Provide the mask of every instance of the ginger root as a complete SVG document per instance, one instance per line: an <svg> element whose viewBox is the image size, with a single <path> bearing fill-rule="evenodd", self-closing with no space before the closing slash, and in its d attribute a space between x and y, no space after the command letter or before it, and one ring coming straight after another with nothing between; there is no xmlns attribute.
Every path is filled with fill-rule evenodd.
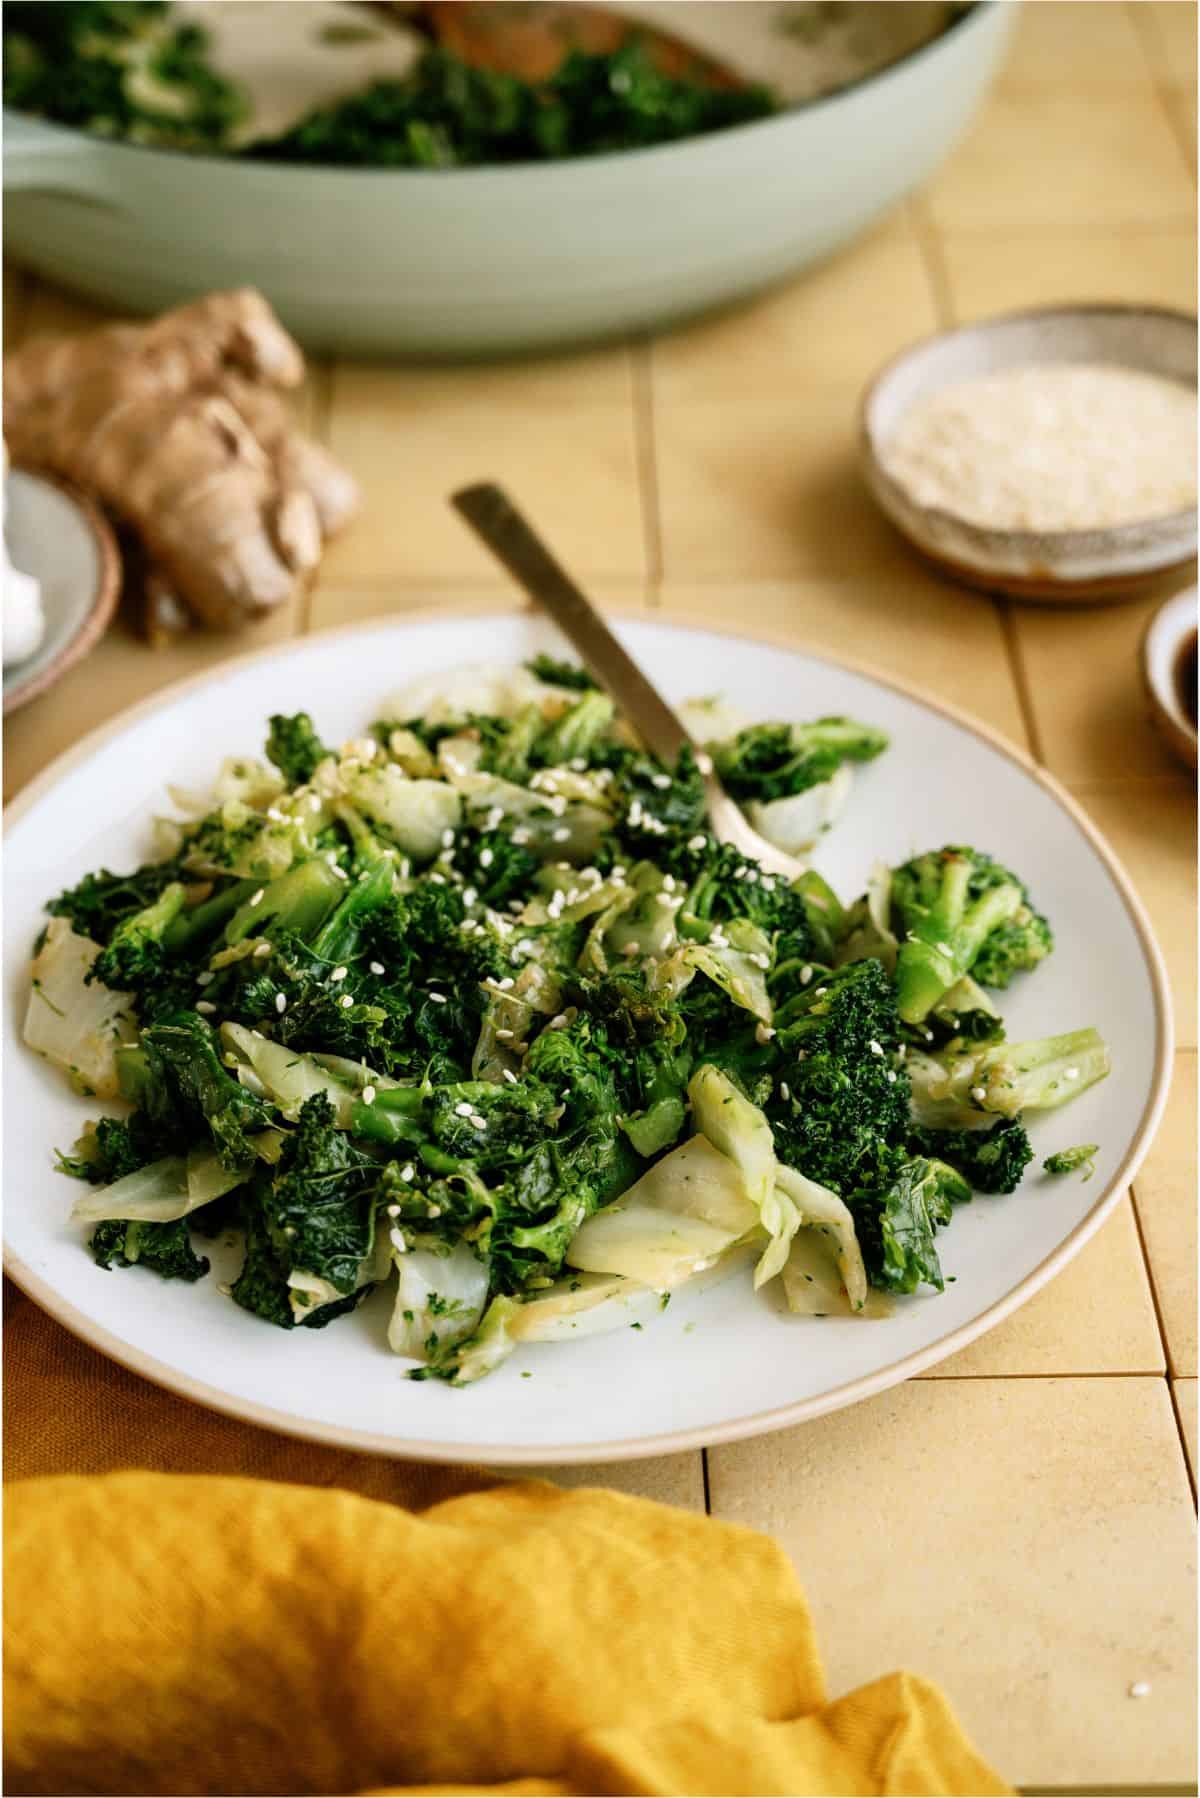
<svg viewBox="0 0 1200 1798"><path fill-rule="evenodd" d="M251 289L210 295L143 325L110 325L79 336L34 339L4 361L5 431L14 461L59 472L98 496L142 545L151 612L171 596L207 627L230 628L287 602L319 559L323 540L347 522L359 503L355 482L325 449L296 430L281 391L303 379L303 356L261 295Z"/></svg>

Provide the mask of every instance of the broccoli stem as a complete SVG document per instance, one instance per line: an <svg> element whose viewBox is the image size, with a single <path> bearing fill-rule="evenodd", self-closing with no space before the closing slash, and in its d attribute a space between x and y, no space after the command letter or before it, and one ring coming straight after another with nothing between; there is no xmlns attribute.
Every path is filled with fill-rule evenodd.
<svg viewBox="0 0 1200 1798"><path fill-rule="evenodd" d="M344 963L359 951L363 923L368 915L379 908L392 894L394 887L394 866L390 859L381 859L368 873L366 879L361 879L351 886L337 906L326 919L313 939L311 946L315 954L327 960ZM335 886L340 885L332 875Z"/></svg>
<svg viewBox="0 0 1200 1798"><path fill-rule="evenodd" d="M965 856L948 855L944 858L940 891L930 909L912 922L899 950L896 971L898 1007L903 1022L922 1023L944 994L967 974L990 931L1017 914L1024 900L1018 887L1006 884L988 888L972 905L967 903L972 866Z"/></svg>
<svg viewBox="0 0 1200 1798"><path fill-rule="evenodd" d="M269 936L272 927L284 929L307 941L334 912L344 888L343 883L324 860L315 858L297 865L263 887L255 888L234 913L225 929L224 940L230 947L251 936Z"/></svg>
<svg viewBox="0 0 1200 1798"><path fill-rule="evenodd" d="M236 880L220 892L192 908L183 910L173 918L163 935L164 947L173 954L185 952L194 945L215 936L256 888L257 883L252 880Z"/></svg>

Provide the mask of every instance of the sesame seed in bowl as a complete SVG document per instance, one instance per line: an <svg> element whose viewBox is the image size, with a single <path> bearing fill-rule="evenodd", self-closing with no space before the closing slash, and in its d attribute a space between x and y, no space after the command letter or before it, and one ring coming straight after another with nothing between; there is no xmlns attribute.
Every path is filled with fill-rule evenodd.
<svg viewBox="0 0 1200 1798"><path fill-rule="evenodd" d="M1196 318L1162 309L1113 305L1051 309L1006 315L927 339L888 363L866 392L861 413L861 447L866 480L881 508L922 555L969 585L1033 600L1094 602L1133 599L1186 564L1197 553Z"/></svg>

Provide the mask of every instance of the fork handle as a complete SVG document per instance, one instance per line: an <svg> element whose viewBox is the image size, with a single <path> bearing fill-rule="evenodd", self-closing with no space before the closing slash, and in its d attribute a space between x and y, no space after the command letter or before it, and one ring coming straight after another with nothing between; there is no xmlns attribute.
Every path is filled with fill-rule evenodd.
<svg viewBox="0 0 1200 1798"><path fill-rule="evenodd" d="M579 654L586 668L600 680L649 748L669 766L684 746L698 747L683 724L631 658L595 608L562 567L503 490L495 484L481 482L453 493L452 503L486 545L538 605L548 613Z"/></svg>

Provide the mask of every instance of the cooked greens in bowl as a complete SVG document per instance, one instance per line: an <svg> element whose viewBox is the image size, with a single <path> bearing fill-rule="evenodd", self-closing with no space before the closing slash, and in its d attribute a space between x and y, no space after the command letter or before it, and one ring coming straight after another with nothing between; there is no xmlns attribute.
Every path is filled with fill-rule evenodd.
<svg viewBox="0 0 1200 1798"><path fill-rule="evenodd" d="M424 1376L466 1383L493 1369L518 1342L559 1339L627 1322L630 1305L754 1264L756 1286L778 1280L790 1311L874 1313L883 1296L944 1287L934 1235L973 1194L1014 1191L1032 1155L1021 1114L1057 1107L1108 1073L1108 1049L1092 1028L1010 1044L993 996L1051 953L1052 931L1018 877L973 848L943 847L874 873L867 892L847 907L814 871L789 886L711 835L696 758L666 767L646 752L581 670L541 658L525 667L430 678L389 700L367 734L332 750L305 713L272 718L264 759L228 759L211 794L172 793L179 816L158 822L161 857L125 875L99 870L54 900L36 950L24 1038L83 1090L130 1109L92 1122L60 1164L88 1185L73 1211L102 1267L137 1267L189 1283L208 1272L203 1238L237 1232L244 1256L229 1296L273 1325L321 1327L394 1280L389 1344ZM841 716L798 725L747 723L710 701L687 710L723 778L763 831L799 852L835 822L860 766L886 751L883 733Z"/></svg>
<svg viewBox="0 0 1200 1798"><path fill-rule="evenodd" d="M594 6L457 2L396 7L248 0L13 0L4 10L4 102L14 109L103 136L153 147L331 166L439 168L537 161L649 147L748 122L852 84L932 40L967 9L935 0L827 5L804 0L783 4Z"/></svg>

